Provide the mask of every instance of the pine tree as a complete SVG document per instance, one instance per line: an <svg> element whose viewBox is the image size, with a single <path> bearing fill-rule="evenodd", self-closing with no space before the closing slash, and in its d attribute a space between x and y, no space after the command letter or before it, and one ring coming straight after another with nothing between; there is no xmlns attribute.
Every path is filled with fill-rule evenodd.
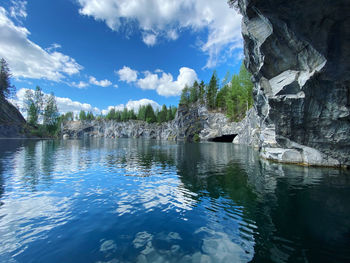
<svg viewBox="0 0 350 263"><path fill-rule="evenodd" d="M161 111L160 110L157 116L157 121L160 123L166 122L167 120L167 114L168 110L166 106L167 105L163 105Z"/></svg>
<svg viewBox="0 0 350 263"><path fill-rule="evenodd" d="M85 111L81 110L79 114L79 120L83 121L86 120L86 115Z"/></svg>
<svg viewBox="0 0 350 263"><path fill-rule="evenodd" d="M190 100L189 87L186 85L182 91L182 92L180 100L180 104L187 105L187 107L190 103Z"/></svg>
<svg viewBox="0 0 350 263"><path fill-rule="evenodd" d="M208 86L207 89L207 103L208 109L214 109L215 107L215 103L218 87L218 80L217 76L216 71L214 71Z"/></svg>
<svg viewBox="0 0 350 263"><path fill-rule="evenodd" d="M11 85L10 79L12 75L11 76L10 70L7 63L5 59L2 58L0 61L0 99L5 99L9 98L11 94L15 92L15 86Z"/></svg>
<svg viewBox="0 0 350 263"><path fill-rule="evenodd" d="M156 118L153 108L150 104L148 104L145 109L145 119L147 123L152 123L156 122Z"/></svg>
<svg viewBox="0 0 350 263"><path fill-rule="evenodd" d="M192 103L196 103L198 101L199 95L199 85L197 81L196 80L191 88L190 87L189 94L190 92L189 97L189 102Z"/></svg>
<svg viewBox="0 0 350 263"><path fill-rule="evenodd" d="M205 87L206 89L204 81L202 80L200 84L199 85L199 100L201 105L204 105L205 103Z"/></svg>

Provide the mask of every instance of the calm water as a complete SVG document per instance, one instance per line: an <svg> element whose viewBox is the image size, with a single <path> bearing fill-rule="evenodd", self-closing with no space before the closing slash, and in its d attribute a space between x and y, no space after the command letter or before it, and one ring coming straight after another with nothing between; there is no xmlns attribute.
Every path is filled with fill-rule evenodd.
<svg viewBox="0 0 350 263"><path fill-rule="evenodd" d="M350 172L331 169L308 168L270 163L259 159L251 149L222 143L180 144L165 142L125 139L112 140L24 141L10 140L0 140L0 262L85 262L297 262L350 262Z"/></svg>

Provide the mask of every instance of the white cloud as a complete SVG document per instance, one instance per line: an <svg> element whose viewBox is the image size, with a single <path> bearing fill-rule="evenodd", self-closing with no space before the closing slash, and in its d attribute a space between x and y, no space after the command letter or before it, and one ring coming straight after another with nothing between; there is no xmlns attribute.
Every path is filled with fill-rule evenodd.
<svg viewBox="0 0 350 263"><path fill-rule="evenodd" d="M107 87L112 85L112 82L107 79L99 81L95 78L96 77L91 76L89 78L90 85L91 84L102 87Z"/></svg>
<svg viewBox="0 0 350 263"><path fill-rule="evenodd" d="M77 83L76 82L72 82L72 86L77 88L82 89L86 88L89 84L83 81L81 81Z"/></svg>
<svg viewBox="0 0 350 263"><path fill-rule="evenodd" d="M243 43L241 35L241 17L235 10L230 8L225 0L218 1L208 0L180 0L176 1L170 0L134 0L130 1L120 0L78 0L80 7L79 11L81 15L91 16L97 20L103 21L113 30L118 30L122 27L127 28L133 28L135 22L139 28L144 41L148 45L155 45L159 36L170 40L174 40L178 38L178 33L185 29L198 32L207 32L207 36L199 41L201 50L209 56L206 67L213 67L219 62L233 55L229 51L242 48Z"/></svg>
<svg viewBox="0 0 350 263"><path fill-rule="evenodd" d="M123 68L117 71L116 72L116 73L119 77L120 80L129 83L133 82L137 80L137 76L138 72L136 70L132 70L132 69L126 66L123 67Z"/></svg>
<svg viewBox="0 0 350 263"><path fill-rule="evenodd" d="M145 106L149 104L153 107L154 110L159 109L162 107L156 102L152 100L143 98L145 99L135 100L129 100L127 104L121 104L114 106L109 106L107 109L103 110L102 109L102 114L106 115L110 110L114 108L116 110L121 111L125 108L127 108L129 110L133 109L136 112L138 112L138 110L141 106Z"/></svg>
<svg viewBox="0 0 350 263"><path fill-rule="evenodd" d="M113 85L114 88L118 88L118 85L116 84Z"/></svg>
<svg viewBox="0 0 350 263"><path fill-rule="evenodd" d="M157 40L157 36L155 34L151 33L145 33L143 36L143 42L148 46L154 46L156 44Z"/></svg>
<svg viewBox="0 0 350 263"><path fill-rule="evenodd" d="M197 74L192 68L183 67L179 69L179 74L176 80L174 80L172 74L166 73L158 68L154 73L147 71L143 72L144 76L143 78L133 78L133 81L128 80L130 81L124 80L128 82L135 82L138 87L144 90L155 90L159 95L168 97L169 96L176 96L180 95L182 90L186 85L191 86L195 80L198 80ZM128 68L130 71L134 71L129 68L124 66L124 68Z"/></svg>
<svg viewBox="0 0 350 263"><path fill-rule="evenodd" d="M69 112L73 112L76 116L82 110L87 112L91 111L95 115L103 114L105 115L113 108L117 110L122 110L126 107L129 110L133 109L137 113L140 106L144 106L150 104L154 110L162 108L157 102L146 98L138 100L130 100L125 104L121 104L114 106L109 106L108 108L101 111L100 109L91 105L87 103L83 103L76 101L74 101L69 98L55 97L59 112L62 114ZM19 109L24 116L26 116L24 101L25 93L27 89L23 88L18 90L16 94L16 98L9 101L13 104ZM50 94L44 94L45 96Z"/></svg>
<svg viewBox="0 0 350 263"><path fill-rule="evenodd" d="M10 10L10 16L16 19L17 20L19 20L23 18L25 19L27 16L26 7L27 3L26 1L22 1L18 0L17 1L11 0L12 7L11 5Z"/></svg>
<svg viewBox="0 0 350 263"><path fill-rule="evenodd" d="M72 101L70 98L56 97L55 96L58 108L58 109L61 114L63 114L67 112L73 112L77 114L82 110L86 111L90 111L94 113L95 114L100 114L101 112L98 108L94 107L93 108L90 104L78 102L79 101ZM11 102L17 106L20 110L23 115L26 116L26 114L24 108L24 101L25 93L27 89L21 88L23 89L18 90L16 94L16 99L12 100Z"/></svg>
<svg viewBox="0 0 350 263"><path fill-rule="evenodd" d="M24 27L16 25L13 22L8 16L7 10L0 6L0 56L6 59L14 76L18 77L38 79L46 79L55 81L59 81L65 78L66 75L78 74L83 67L77 63L74 59L66 55L56 51L51 52L45 50L27 38L31 33Z"/></svg>

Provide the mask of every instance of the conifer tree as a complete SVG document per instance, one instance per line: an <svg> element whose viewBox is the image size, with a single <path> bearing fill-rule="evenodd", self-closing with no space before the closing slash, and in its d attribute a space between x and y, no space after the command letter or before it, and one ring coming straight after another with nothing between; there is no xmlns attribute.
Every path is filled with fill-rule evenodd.
<svg viewBox="0 0 350 263"><path fill-rule="evenodd" d="M11 84L10 80L11 76L10 70L7 63L5 59L2 58L0 61L0 99L5 99L9 98L11 94L15 92L15 86L11 85Z"/></svg>
<svg viewBox="0 0 350 263"><path fill-rule="evenodd" d="M215 104L218 87L218 80L217 76L216 71L214 71L208 86L207 87L207 103L208 109L212 109L211 110L215 108Z"/></svg>

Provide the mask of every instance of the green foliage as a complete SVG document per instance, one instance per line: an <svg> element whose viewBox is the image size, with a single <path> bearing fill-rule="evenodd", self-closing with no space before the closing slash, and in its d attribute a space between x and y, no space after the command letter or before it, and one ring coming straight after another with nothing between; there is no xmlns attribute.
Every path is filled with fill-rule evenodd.
<svg viewBox="0 0 350 263"><path fill-rule="evenodd" d="M213 73L208 86L202 80L199 85L197 81L195 81L192 87L185 86L181 95L180 104L189 106L194 103L198 103L202 105L206 105L209 110L218 110L227 114L230 119L234 121L239 121L244 117L247 110L253 106L253 98L252 94L253 88L253 84L251 80L251 75L247 70L243 63L240 68L239 74L231 76L229 72L227 72L222 82L220 90L219 85L220 82L215 71Z"/></svg>
<svg viewBox="0 0 350 263"><path fill-rule="evenodd" d="M200 104L204 105L205 103L205 94L206 86L203 80L202 80L200 84L199 85L199 100Z"/></svg>
<svg viewBox="0 0 350 263"><path fill-rule="evenodd" d="M59 114L57 104L53 93L51 93L49 97L47 99L43 114L43 125L50 127L55 126L58 122Z"/></svg>
<svg viewBox="0 0 350 263"><path fill-rule="evenodd" d="M153 107L149 104L148 104L145 109L145 121L148 123L152 123L156 122L157 119L154 112Z"/></svg>
<svg viewBox="0 0 350 263"><path fill-rule="evenodd" d="M2 58L0 61L0 99L5 99L9 98L11 94L15 92L15 86L11 85L11 84L10 80L11 76L10 70L7 63L5 59Z"/></svg>
<svg viewBox="0 0 350 263"><path fill-rule="evenodd" d="M187 107L190 103L190 90L188 86L187 85L183 88L180 100L180 104L185 105L187 105Z"/></svg>
<svg viewBox="0 0 350 263"><path fill-rule="evenodd" d="M25 109L27 113L27 121L31 126L37 125L40 118L42 116L44 104L44 95L40 87L38 86L37 86L34 92L31 90L26 90L24 98L24 101Z"/></svg>
<svg viewBox="0 0 350 263"><path fill-rule="evenodd" d="M196 103L198 101L199 97L199 85L197 81L194 82L192 87L190 87L189 92L190 93L189 96L189 102L192 103Z"/></svg>
<svg viewBox="0 0 350 263"><path fill-rule="evenodd" d="M157 121L158 123L162 123L167 121L168 110L166 106L167 105L163 105L161 111L160 111L156 114L157 116Z"/></svg>
<svg viewBox="0 0 350 263"><path fill-rule="evenodd" d="M83 121L86 120L86 115L85 111L81 110L79 114L79 120Z"/></svg>
<svg viewBox="0 0 350 263"><path fill-rule="evenodd" d="M198 134L196 134L198 133L194 134L193 139L194 142L199 142L200 140L200 138Z"/></svg>
<svg viewBox="0 0 350 263"><path fill-rule="evenodd" d="M242 63L239 74L233 76L231 82L231 86L227 94L226 99L227 110L227 114L230 119L234 121L239 121L243 119L247 110L252 107L253 103L252 91L253 89L253 84L251 81L251 76L250 74Z"/></svg>
<svg viewBox="0 0 350 263"><path fill-rule="evenodd" d="M74 113L72 112L68 112L66 113L61 115L60 118L61 122L73 121L74 119Z"/></svg>
<svg viewBox="0 0 350 263"><path fill-rule="evenodd" d="M218 80L217 75L215 70L212 75L211 79L208 86L207 87L206 98L207 102L207 106L209 110L215 109L216 103L216 98L218 87Z"/></svg>
<svg viewBox="0 0 350 263"><path fill-rule="evenodd" d="M226 103L226 99L229 89L229 85L225 85L218 91L216 99L216 108L222 111L226 111L227 108Z"/></svg>
<svg viewBox="0 0 350 263"><path fill-rule="evenodd" d="M48 96L45 97L43 92L41 91L40 87L37 86L35 91L29 90L26 91L24 100L25 108L27 112L27 121L30 126L31 132L34 136L43 137L57 137L59 134L61 122L65 120L73 120L73 113L71 112L61 116L59 116L58 108L54 94L52 93ZM39 120L42 120L42 124L39 123Z"/></svg>

